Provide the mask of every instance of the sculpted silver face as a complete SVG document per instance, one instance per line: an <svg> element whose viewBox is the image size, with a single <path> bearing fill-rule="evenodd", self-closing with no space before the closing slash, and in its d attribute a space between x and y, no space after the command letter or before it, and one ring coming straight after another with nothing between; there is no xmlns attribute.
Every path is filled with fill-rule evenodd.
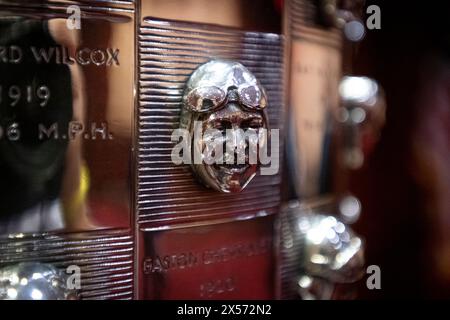
<svg viewBox="0 0 450 320"><path fill-rule="evenodd" d="M209 142L213 140L218 141L223 144L223 153L219 155L215 154L215 159L221 159L213 163L208 162L194 163L192 167L196 175L205 185L222 192L240 192L256 174L259 167L259 159L251 161L251 152L249 144L256 145L260 148L268 142L264 139L258 139L261 129L268 129L268 119L264 110L267 105L266 93L254 75L240 63L226 60L214 60L199 66L189 78L183 98L183 108L181 118L181 128L189 130L191 138L196 136L197 124L201 123L202 139L195 139L191 146L192 152L203 154ZM215 136L218 132L220 133L220 137Z"/></svg>

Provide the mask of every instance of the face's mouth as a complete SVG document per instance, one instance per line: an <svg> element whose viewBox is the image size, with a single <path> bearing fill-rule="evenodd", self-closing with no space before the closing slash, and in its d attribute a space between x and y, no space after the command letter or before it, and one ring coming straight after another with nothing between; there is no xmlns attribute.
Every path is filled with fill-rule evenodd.
<svg viewBox="0 0 450 320"><path fill-rule="evenodd" d="M241 174L245 172L250 166L249 164L214 164L213 167L218 171L222 171L228 174Z"/></svg>

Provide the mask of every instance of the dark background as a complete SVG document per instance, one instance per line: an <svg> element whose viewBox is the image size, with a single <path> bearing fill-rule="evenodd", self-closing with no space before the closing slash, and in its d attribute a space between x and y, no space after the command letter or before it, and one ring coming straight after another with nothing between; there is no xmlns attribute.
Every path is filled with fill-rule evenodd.
<svg viewBox="0 0 450 320"><path fill-rule="evenodd" d="M354 74L363 74L375 78L385 90L387 103L387 119L380 141L373 155L364 168L352 175L352 190L362 201L364 208L361 219L356 228L367 240L367 264L378 264L382 269L382 290L375 291L361 290L362 297L373 298L450 298L450 180L450 13L447 1L412 2L408 1L368 1L366 5L377 4L381 9L381 30L368 31L367 36L356 51L353 61Z"/></svg>
<svg viewBox="0 0 450 320"><path fill-rule="evenodd" d="M376 299L403 298L450 298L450 4L446 1L365 1L362 20L367 18L365 8L374 3L381 8L381 30L367 30L364 40L354 46L347 43L343 68L346 74L368 76L378 81L384 89L387 103L386 123L376 148L361 170L352 172L350 180L350 190L362 201L363 209L360 220L352 227L365 238L367 265L377 264L381 269L381 290L367 290L364 279L360 285L358 298ZM249 14L249 24L270 31L281 32L281 1L264 0L260 10ZM242 1L249 6L254 5L254 1ZM261 21L265 21L266 28L261 27Z"/></svg>

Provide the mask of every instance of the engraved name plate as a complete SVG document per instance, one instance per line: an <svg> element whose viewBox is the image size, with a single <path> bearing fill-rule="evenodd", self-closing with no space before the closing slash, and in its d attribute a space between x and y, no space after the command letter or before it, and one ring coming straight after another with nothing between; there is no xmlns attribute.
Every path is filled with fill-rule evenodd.
<svg viewBox="0 0 450 320"><path fill-rule="evenodd" d="M81 274L80 297L84 299L129 298L133 296L133 272L132 201L133 159L132 146L133 136L135 71L134 4L130 1L114 1L52 2L36 1L18 2L0 1L0 245L0 267L13 266L20 262L48 263L64 270L69 266L80 267ZM80 29L69 23L67 7L74 4L80 11Z"/></svg>
<svg viewBox="0 0 450 320"><path fill-rule="evenodd" d="M194 224L185 226L181 225L171 230L143 229L140 234L143 245L140 262L143 273L139 284L142 299L240 299L244 298L263 299L270 299L274 297L274 282L273 273L275 266L274 261L272 217L244 220L239 222Z"/></svg>

